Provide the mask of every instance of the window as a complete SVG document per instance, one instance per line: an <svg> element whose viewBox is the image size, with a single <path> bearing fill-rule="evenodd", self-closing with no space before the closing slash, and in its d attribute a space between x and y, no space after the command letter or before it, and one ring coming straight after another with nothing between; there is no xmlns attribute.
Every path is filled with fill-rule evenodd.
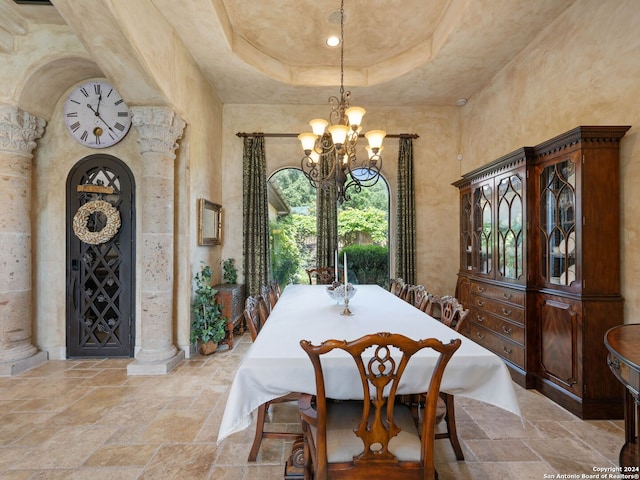
<svg viewBox="0 0 640 480"><path fill-rule="evenodd" d="M314 267L316 263L316 189L312 187L300 169L296 168L285 168L274 173L268 180L271 240L271 267L272 277L283 285L290 283L309 283L305 269ZM389 276L389 258L388 245L389 223L389 186L382 178L376 185L362 189L359 193L351 192L351 200L338 206L338 241L340 249L348 247L350 268L358 275L354 280L360 283L378 283L385 286ZM351 262L357 262L352 269Z"/></svg>

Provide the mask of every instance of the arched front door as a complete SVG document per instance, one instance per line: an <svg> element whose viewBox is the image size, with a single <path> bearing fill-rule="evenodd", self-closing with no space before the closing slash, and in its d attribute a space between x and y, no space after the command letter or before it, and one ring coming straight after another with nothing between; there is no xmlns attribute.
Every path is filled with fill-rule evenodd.
<svg viewBox="0 0 640 480"><path fill-rule="evenodd" d="M135 186L133 176L126 164L117 158L106 154L96 154L83 158L72 168L67 180L67 341L67 357L132 357L134 352L135 278L135 220L134 210Z"/></svg>

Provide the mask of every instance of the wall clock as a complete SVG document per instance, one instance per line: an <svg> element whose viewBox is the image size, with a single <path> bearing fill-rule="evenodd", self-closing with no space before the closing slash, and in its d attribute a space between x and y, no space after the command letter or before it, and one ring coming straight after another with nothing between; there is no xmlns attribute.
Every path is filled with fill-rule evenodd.
<svg viewBox="0 0 640 480"><path fill-rule="evenodd" d="M88 148L104 148L114 145L123 139L131 126L130 112L126 104L112 85L106 81L96 80L84 83L74 88L66 99L64 106L64 120L70 135L77 141Z"/></svg>

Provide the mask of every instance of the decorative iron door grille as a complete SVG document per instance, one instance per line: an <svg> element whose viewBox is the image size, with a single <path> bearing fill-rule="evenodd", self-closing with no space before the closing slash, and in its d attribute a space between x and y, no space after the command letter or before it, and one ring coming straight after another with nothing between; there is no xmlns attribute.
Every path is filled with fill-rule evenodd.
<svg viewBox="0 0 640 480"><path fill-rule="evenodd" d="M134 245L134 181L130 170L122 161L110 155L97 154L83 158L70 172L67 183L67 357L132 357L134 346L134 286L135 270Z"/></svg>

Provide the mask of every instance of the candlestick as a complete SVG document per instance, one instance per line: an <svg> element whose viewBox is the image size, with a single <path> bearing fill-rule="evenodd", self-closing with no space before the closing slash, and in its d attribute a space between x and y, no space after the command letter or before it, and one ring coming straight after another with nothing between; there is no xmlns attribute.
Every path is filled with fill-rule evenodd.
<svg viewBox="0 0 640 480"><path fill-rule="evenodd" d="M345 295L345 300L344 298L345 303L345 307L341 315L346 316L351 316L354 314L350 311L349 306L349 300L348 295Z"/></svg>
<svg viewBox="0 0 640 480"><path fill-rule="evenodd" d="M343 273L345 289L345 297L346 295L346 289L348 281L347 264L347 255L345 251L344 254L344 271Z"/></svg>
<svg viewBox="0 0 640 480"><path fill-rule="evenodd" d="M338 251L336 248L335 253L334 267L335 275L335 281L337 284L338 280Z"/></svg>

